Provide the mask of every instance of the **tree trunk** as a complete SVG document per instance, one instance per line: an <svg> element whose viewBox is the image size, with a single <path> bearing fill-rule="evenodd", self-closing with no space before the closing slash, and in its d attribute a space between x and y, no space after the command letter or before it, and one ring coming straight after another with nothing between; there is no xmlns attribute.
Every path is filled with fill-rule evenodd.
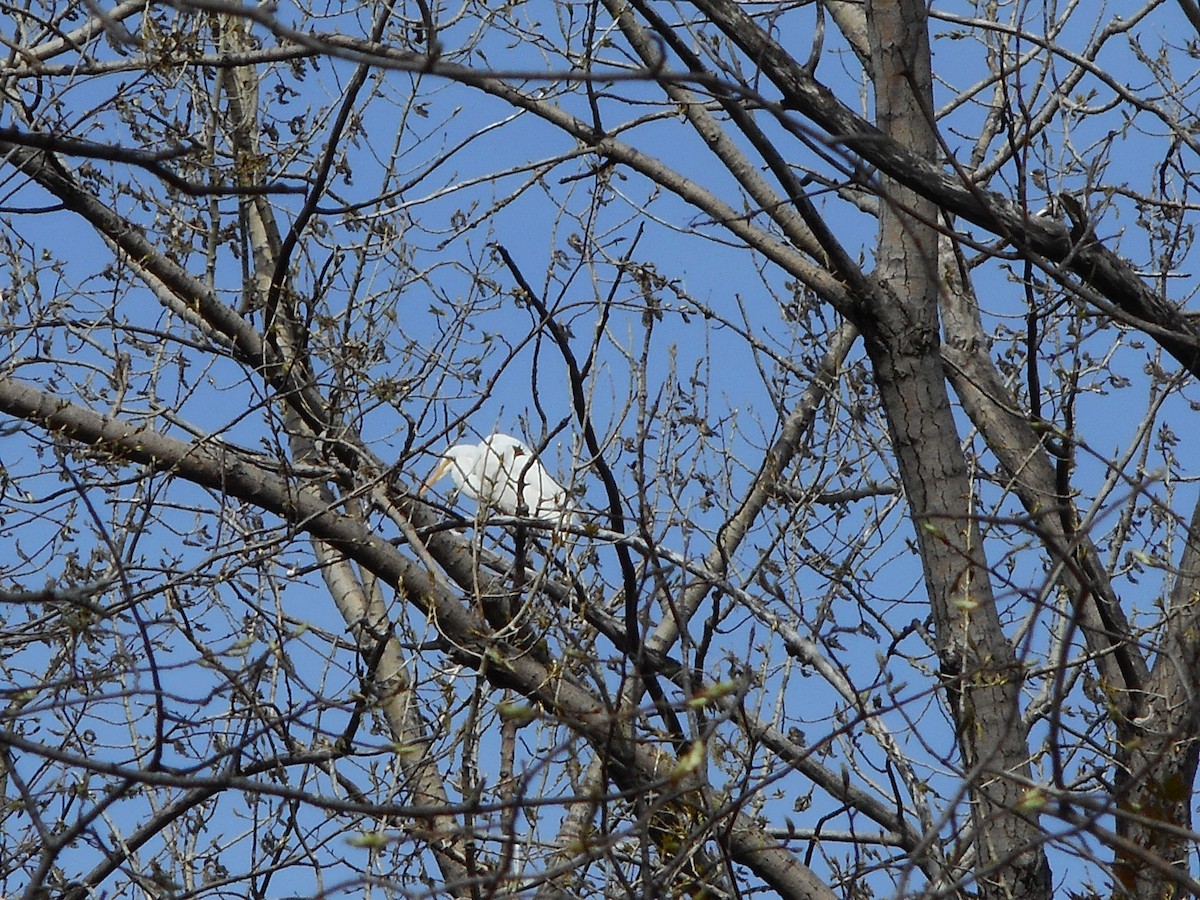
<svg viewBox="0 0 1200 900"><path fill-rule="evenodd" d="M1022 673L997 617L981 535L974 519L971 486L942 371L938 331L937 232L930 225L938 216L936 206L886 178L883 184L875 291L866 299L859 323L871 361L911 512L933 615L942 675L948 685L965 778L972 793L976 877L982 897L1050 897L1049 868L1040 847L1038 826L1016 808L1024 788L1009 775L1029 778L1029 753L1018 704ZM931 126L932 80L924 4L916 0L867 4L878 124L882 131L928 159L939 151Z"/></svg>

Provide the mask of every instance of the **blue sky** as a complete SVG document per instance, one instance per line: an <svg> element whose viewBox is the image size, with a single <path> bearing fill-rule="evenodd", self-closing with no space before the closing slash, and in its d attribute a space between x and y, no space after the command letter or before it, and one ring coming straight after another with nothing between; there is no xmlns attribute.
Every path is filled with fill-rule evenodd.
<svg viewBox="0 0 1200 900"><path fill-rule="evenodd" d="M361 343L370 383L319 373L381 459L396 460L413 431L398 477L413 487L430 471L444 446L502 429L548 445L543 457L564 482L573 476L585 507L602 506L598 481L585 467L565 385L565 367L546 335L529 340L536 313L512 297L513 280L488 247L500 241L572 334L578 358L599 342L589 410L633 509L638 405L664 410L651 420L645 449L652 470L649 516L665 548L698 556L752 476L777 427L777 411L805 390L818 351L805 325L834 320L692 209L619 168L602 187L586 176L594 163L558 132L478 92L429 77L388 71L368 81L360 122L321 214L302 246L296 288L313 299L333 351ZM884 495L811 513L799 524L777 505L738 559L738 580L811 629L862 685L885 697L884 676L911 705L880 716L916 755L919 775L949 794L958 779L937 762L953 743L943 714L923 711L930 657L914 632L900 642L911 658L891 657L883 674L876 655L927 608L903 506ZM219 656L233 664L271 656L285 644L298 674L264 687L273 702L296 709L313 734L335 735L346 719L356 663L338 639L344 628L315 572L275 593L285 574L307 563L306 544L294 540L255 577L189 596ZM15 277L27 278L43 250L62 262L41 272L41 297L22 287L20 313L39 327L10 327L7 337L20 379L52 378L51 351L70 354L67 394L79 396L111 375L105 355L77 335L102 342L118 338L104 321L114 286L108 251L69 213L14 218L4 229L10 244L27 244L14 258ZM131 356L134 387L154 391L183 421L257 451L276 446L271 421L256 413L260 387L237 366L192 353L150 291L136 285L118 307L121 326L146 328L148 341ZM1075 482L1086 497L1098 496L1100 527L1117 526L1116 507L1131 488L1119 480L1104 494L1105 460L1125 452L1142 420L1149 341L1130 331L1112 354L1113 333L1079 319L1080 340L1063 330L1048 335L1041 375L1049 386L1056 366L1082 365L1079 429L1094 454L1081 453ZM895 471L870 447L884 432L858 348L790 482L800 488L895 482ZM816 738L828 729L833 693L738 613L711 658L716 672L751 659L761 682L752 704ZM177 483L170 488L172 526L143 535L130 565L147 587L169 577L154 570L166 559L217 578L224 561L210 559L212 543L186 543L201 524L213 534L249 517L222 514L221 500ZM264 79L276 127L322 135L350 73L348 63L324 61L310 71L279 65ZM698 181L735 196L701 143L677 117L662 116L621 134ZM1095 180L1145 194L1159 175L1152 165L1167 141L1139 119L1095 162ZM1021 546L1022 530L997 522L992 560L1016 585L998 594L1016 628L1045 577L1043 555ZM976 288L1000 357L1021 341L1025 297L1002 262L979 268ZM137 140L110 110L94 107L122 78L63 87L88 140ZM200 650L183 642L158 658L190 679L173 693L182 708L218 718L228 698L204 695L222 679L195 676ZM1117 192L1095 191L1104 213L1097 232L1130 257L1152 264L1132 203ZM41 464L34 449L7 435L0 452L33 508L67 487L54 478L27 475ZM639 226L645 226L633 259L660 275L653 317L634 276L626 274L598 339L598 308ZM818 200L850 252L870 260L875 240L873 218L831 197ZM980 77L977 46L946 37L935 41L935 65L960 87ZM546 67L540 47L496 36L485 43L486 63L505 70ZM773 819L810 823L833 807L819 793L811 811L791 808L807 788L784 781L763 809ZM71 559L48 546L27 563L11 562L3 578L28 587L66 571ZM120 209L152 230L181 227L181 261L196 275L205 271L204 244L180 221L164 223L123 200ZM233 870L252 810L221 804L207 831L231 841L225 863ZM144 703L146 672L138 669L114 689L109 754L124 759L123 688ZM130 530L147 489L114 486L105 515L114 530ZM854 68L830 30L830 47L818 74L836 82L842 98L860 97L861 85L837 72ZM1122 594L1149 613L1162 580L1154 569L1130 572ZM215 287L236 304L243 263L223 247L212 272ZM943 124L951 146L966 152L979 114L966 107ZM1162 414L1186 434L1196 393L1189 385L1170 398ZM1171 560L1179 552L1145 511L1141 545ZM1080 155L1117 125L1108 115L1071 132ZM1147 42L1180 29L1181 15L1167 5L1143 26ZM17 513L3 537L36 546L51 535ZM1195 488L1169 473L1144 488L1157 497L1190 499ZM604 106L607 127L652 114L653 108L608 100ZM364 736L363 770L386 766L387 736ZM602 546L584 577L613 588L613 555ZM875 748L844 737L830 760L879 760ZM563 733L526 734L525 762L543 759ZM552 640L567 643L579 625L566 610L552 610ZM864 611L838 564L849 565L875 593ZM313 28L359 35L365 26L349 18L309 20ZM34 335L61 334L67 321L82 323L70 345L37 346ZM1016 514L1016 503L986 482L980 490L998 514ZM18 658L35 678L50 651L34 643ZM306 172L308 159L273 159L282 182ZM6 205L44 203L44 194L23 187L0 199ZM1120 52L1097 63L1120 82L1131 57ZM1080 176L1029 196L1031 210L1043 208L1047 192L1081 188ZM171 110L183 129L199 129L204 117L179 104ZM1157 473L1167 452L1149 442L1141 468ZM98 851L81 847L62 859L85 872ZM314 838L340 848L345 836L314 820ZM398 610L409 636L431 638L427 624ZM658 89L623 84L622 96L657 101ZM149 801L137 798L113 813L132 823ZM446 48L458 46L470 29L467 22L440 35ZM415 182L381 204L342 210L406 183ZM271 896L305 891L304 879L274 883ZM549 4L529 3L525 15L547 26ZM96 163L157 191L151 176ZM285 224L301 200L272 198ZM1169 279L1171 297L1187 300L1191 280ZM1045 647L1049 619L1034 623L1032 646ZM167 640L174 624L166 609L152 607ZM803 9L788 22L798 35L812 30ZM586 116L587 99L576 93L561 102ZM416 178L431 161L461 145L435 172ZM885 773L855 772L889 794ZM124 620L119 641L136 647L137 630ZM229 547L250 544L261 535L228 533ZM123 414L153 412L136 393ZM963 419L962 435L994 466ZM780 315L780 305L795 300L800 320ZM222 220L233 221L237 204L219 201ZM1052 137L1036 154L1063 158ZM758 565L767 547L782 571ZM586 232L594 265L576 248ZM793 143L798 165L814 159ZM780 358L752 349L744 333ZM74 543L89 550L88 525ZM438 666L414 656L414 671ZM315 790L334 790L313 773ZM198 522L193 504L213 518ZM550 812L539 827L552 834Z"/></svg>

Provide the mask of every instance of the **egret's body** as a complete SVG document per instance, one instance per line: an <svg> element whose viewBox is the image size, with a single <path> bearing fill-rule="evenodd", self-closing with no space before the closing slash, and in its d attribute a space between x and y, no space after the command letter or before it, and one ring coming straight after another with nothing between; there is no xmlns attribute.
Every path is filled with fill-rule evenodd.
<svg viewBox="0 0 1200 900"><path fill-rule="evenodd" d="M481 508L488 507L510 516L524 516L560 525L570 517L570 505L566 490L554 480L528 447L519 438L496 432L477 444L459 444L448 449L437 467L423 486L423 491L449 472L459 492L477 501Z"/></svg>

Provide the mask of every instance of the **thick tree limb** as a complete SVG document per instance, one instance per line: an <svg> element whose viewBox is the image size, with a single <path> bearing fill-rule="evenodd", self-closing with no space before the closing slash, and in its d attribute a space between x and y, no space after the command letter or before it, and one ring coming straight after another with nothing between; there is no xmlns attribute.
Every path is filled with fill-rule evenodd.
<svg viewBox="0 0 1200 900"><path fill-rule="evenodd" d="M671 796L683 798L694 788L687 779L672 780L676 758L645 743L620 743L605 704L569 679L562 666L549 668L522 652L490 637L486 623L435 581L425 569L362 524L333 509L310 485L274 474L243 455L215 441L187 444L153 430L91 411L9 378L0 379L0 411L82 444L94 446L120 459L177 475L193 483L251 503L328 544L388 584L425 615L448 639L448 653L458 663L480 671L496 686L513 689L534 700L604 752L610 760L609 773L625 790L667 789L664 802L669 809ZM744 814L730 812L722 832L733 860L751 869L783 897L832 899L834 895L817 876Z"/></svg>
<svg viewBox="0 0 1200 900"><path fill-rule="evenodd" d="M1059 565L1070 596L1086 600L1079 610L1081 626L1101 677L1111 686L1123 707L1131 713L1149 677L1147 662L1137 646L1106 571L1098 563L1100 555L1087 534L1066 534L1059 513L1055 471L1040 436L1034 432L1029 416L1017 408L1017 402L997 374L987 351L979 310L972 297L968 297L953 254L943 253L941 263L944 288L942 307L946 339L942 347L947 376L969 417L982 434L1003 468L1054 562Z"/></svg>

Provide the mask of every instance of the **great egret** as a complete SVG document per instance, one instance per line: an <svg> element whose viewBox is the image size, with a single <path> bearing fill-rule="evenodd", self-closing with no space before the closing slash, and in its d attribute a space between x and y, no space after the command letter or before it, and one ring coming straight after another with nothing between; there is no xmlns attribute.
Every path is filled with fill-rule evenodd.
<svg viewBox="0 0 1200 900"><path fill-rule="evenodd" d="M528 446L516 437L501 433L494 433L477 444L458 444L448 449L437 467L421 487L422 493L449 472L459 492L476 501L481 507L489 507L509 516L524 516L554 524L564 524L572 516L566 490L553 479Z"/></svg>

